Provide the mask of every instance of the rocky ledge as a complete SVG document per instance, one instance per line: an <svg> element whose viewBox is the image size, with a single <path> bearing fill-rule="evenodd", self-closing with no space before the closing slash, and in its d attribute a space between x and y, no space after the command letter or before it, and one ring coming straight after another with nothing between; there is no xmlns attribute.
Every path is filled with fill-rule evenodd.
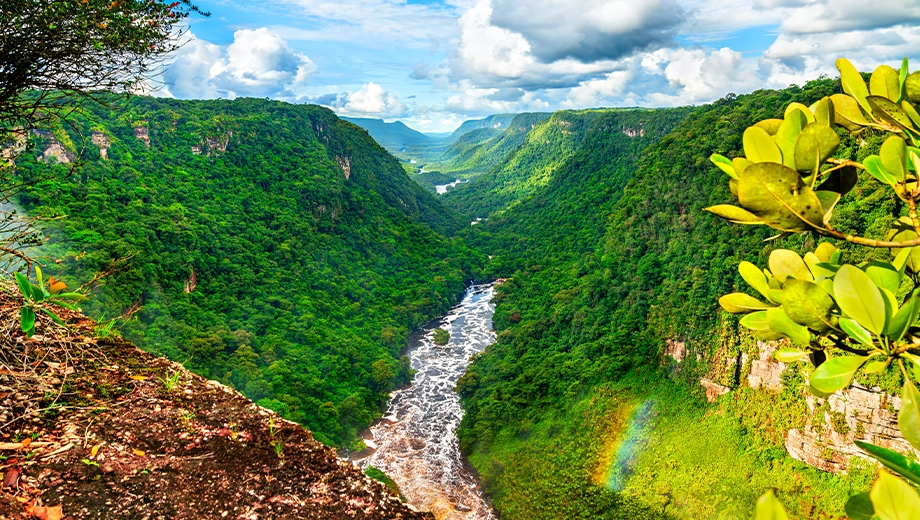
<svg viewBox="0 0 920 520"><path fill-rule="evenodd" d="M67 329L41 317L36 337L27 340L17 328L20 301L8 292L0 291L0 502L0 519L35 518L44 520L96 518L179 519L233 518L238 519L291 518L327 519L433 519L403 503L386 486L364 475L358 468L337 458L333 450L315 441L308 430L258 406L234 390L190 373L178 364L152 356L117 338L99 339L90 336L95 324L74 313L62 315L70 325Z"/></svg>

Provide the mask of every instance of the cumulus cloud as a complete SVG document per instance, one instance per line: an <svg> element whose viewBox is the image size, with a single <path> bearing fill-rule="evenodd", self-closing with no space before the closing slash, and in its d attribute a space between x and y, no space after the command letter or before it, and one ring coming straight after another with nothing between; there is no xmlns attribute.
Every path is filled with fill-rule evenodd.
<svg viewBox="0 0 920 520"><path fill-rule="evenodd" d="M310 76L315 70L315 65L307 56L296 53L281 37L265 28L254 30L241 30L234 32L234 42L224 48L202 40L194 39L184 47L174 61L166 70L163 78L170 94L179 98L250 97L296 98L306 85Z"/></svg>
<svg viewBox="0 0 920 520"><path fill-rule="evenodd" d="M677 94L652 93L648 95L646 101L658 106L669 106L691 104L710 101L731 92L750 92L763 84L757 72L745 66L742 54L727 47L708 53L700 49L679 49L671 53L668 64L664 70L664 75L670 85L677 90Z"/></svg>
<svg viewBox="0 0 920 520"><path fill-rule="evenodd" d="M863 0L818 0L805 4L793 3L787 11L781 27L784 32L795 34L808 34L829 32L874 29L920 22L920 1L914 0L879 1L872 2Z"/></svg>
<svg viewBox="0 0 920 520"><path fill-rule="evenodd" d="M496 27L511 31L526 40L534 56L542 62L551 62L569 58L584 62L591 62L606 59L619 59L641 50L672 45L679 26L684 20L686 13L676 0L533 0L526 2L515 0L491 0L491 23Z"/></svg>
<svg viewBox="0 0 920 520"><path fill-rule="evenodd" d="M366 84L359 90L348 95L347 100L339 111L349 115L357 115L384 118L401 117L408 114L408 107L393 94L386 91L378 84L371 82Z"/></svg>

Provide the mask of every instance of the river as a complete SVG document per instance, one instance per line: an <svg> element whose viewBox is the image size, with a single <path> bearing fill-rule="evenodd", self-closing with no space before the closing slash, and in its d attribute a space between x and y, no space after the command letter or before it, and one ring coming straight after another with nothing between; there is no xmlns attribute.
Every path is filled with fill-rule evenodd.
<svg viewBox="0 0 920 520"><path fill-rule="evenodd" d="M408 344L408 351L413 367L417 372L410 386L393 393L384 417L371 428L365 440L372 453L354 461L365 468L370 464L383 471L395 481L410 504L421 510L432 511L438 520L491 520L499 518L483 494L477 478L471 471L460 451L456 431L463 414L458 395L454 391L457 380L465 373L471 356L483 350L495 340L492 321L494 284L471 286L463 299L450 313L411 335ZM443 347L435 345L432 338L433 330L439 326L450 333L449 343Z"/></svg>

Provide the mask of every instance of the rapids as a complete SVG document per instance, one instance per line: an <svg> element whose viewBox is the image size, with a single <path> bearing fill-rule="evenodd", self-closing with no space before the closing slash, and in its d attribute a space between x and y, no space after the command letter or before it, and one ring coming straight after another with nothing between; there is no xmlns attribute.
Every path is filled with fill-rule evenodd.
<svg viewBox="0 0 920 520"><path fill-rule="evenodd" d="M450 313L411 335L408 342L408 351L413 367L417 372L410 386L393 393L384 417L370 428L365 440L371 454L352 460L364 468L371 465L383 471L396 482L409 503L419 509L432 511L438 520L476 520L497 519L497 515L483 494L477 478L471 471L460 451L456 431L463 413L454 387L469 365L470 357L482 351L496 339L492 324L494 284L471 286L463 299ZM433 329L440 327L450 332L450 342L444 346L435 345L432 338Z"/></svg>

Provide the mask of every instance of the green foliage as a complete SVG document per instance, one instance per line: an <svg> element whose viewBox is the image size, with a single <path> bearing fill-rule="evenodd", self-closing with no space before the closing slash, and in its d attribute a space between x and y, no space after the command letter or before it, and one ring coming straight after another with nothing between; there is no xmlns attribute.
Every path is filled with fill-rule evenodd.
<svg viewBox="0 0 920 520"><path fill-rule="evenodd" d="M323 108L252 99L192 102L135 97L128 100L110 98L107 105L87 104L71 119L77 133L102 128L110 142L106 160L92 143L83 151L85 163L75 174L44 181L21 194L20 201L31 214L43 210L68 217L45 225L51 241L40 251L55 270L84 283L116 262L118 269L103 281L85 310L92 315L137 313L120 327L123 336L145 349L184 363L190 370L237 388L255 401L309 427L324 443L346 445L379 415L389 391L411 379L411 367L399 357L409 331L446 312L463 292L467 281L478 277L483 258L449 235L465 223L410 180L399 164L362 131ZM63 174L66 166L41 163L24 156L18 163L23 176L47 179L49 171ZM148 127L150 145L134 136L139 126Z"/></svg>
<svg viewBox="0 0 920 520"><path fill-rule="evenodd" d="M757 124L744 132L745 159L732 161L733 172L729 171L722 156L713 156L712 161L730 177L729 186L751 218L739 219L746 223L757 222L785 232L811 233L869 247L890 249L893 261L874 259L857 264L842 263L842 254L826 242L803 259L794 252L780 249L772 251L765 280L752 274L744 278L769 301L765 304L740 292L721 297L720 303L727 312L738 314L766 311L766 327L756 320L741 321L764 339L786 338L805 349L816 366L810 378L811 393L822 398L850 386L859 371L869 376L896 364L904 379L899 427L906 440L920 450L920 397L906 365L920 361L920 329L917 325L920 277L911 261L920 231L916 200L920 199L920 148L920 119L911 117L917 110L907 97L908 62L905 58L900 75L889 67L881 66L872 75L868 89L861 75L845 58L837 62L845 95L828 96L809 108L791 103L774 136ZM895 195L908 206L909 216L896 220L885 241L839 232L832 223L836 204L856 186L856 169L865 170L874 178L893 189ZM871 505L879 518L900 518L920 514L920 497L910 486L883 471L870 493ZM865 157L863 165L852 160L832 160L841 142L834 128L837 122L852 132L877 131L883 140L878 154ZM906 478L918 478L909 463L861 442L866 451ZM858 516L871 517L864 498L851 507L862 511ZM737 222L736 218L720 207L712 213ZM751 272L750 266L742 264L742 274Z"/></svg>
<svg viewBox="0 0 920 520"><path fill-rule="evenodd" d="M449 332L440 328L438 328L433 331L433 340L436 345L447 345L449 341L450 337Z"/></svg>
<svg viewBox="0 0 920 520"><path fill-rule="evenodd" d="M76 302L84 301L88 299L84 294L77 292L64 292L67 288L65 283L57 281L50 276L46 285L41 268L36 266L36 273L37 285L31 283L27 277L20 273L14 273L18 288L23 299L23 304L20 310L20 317L21 329L29 338L35 334L36 313L41 312L49 316L55 323L62 324L62 319L55 313L55 307L73 310L78 310Z"/></svg>

